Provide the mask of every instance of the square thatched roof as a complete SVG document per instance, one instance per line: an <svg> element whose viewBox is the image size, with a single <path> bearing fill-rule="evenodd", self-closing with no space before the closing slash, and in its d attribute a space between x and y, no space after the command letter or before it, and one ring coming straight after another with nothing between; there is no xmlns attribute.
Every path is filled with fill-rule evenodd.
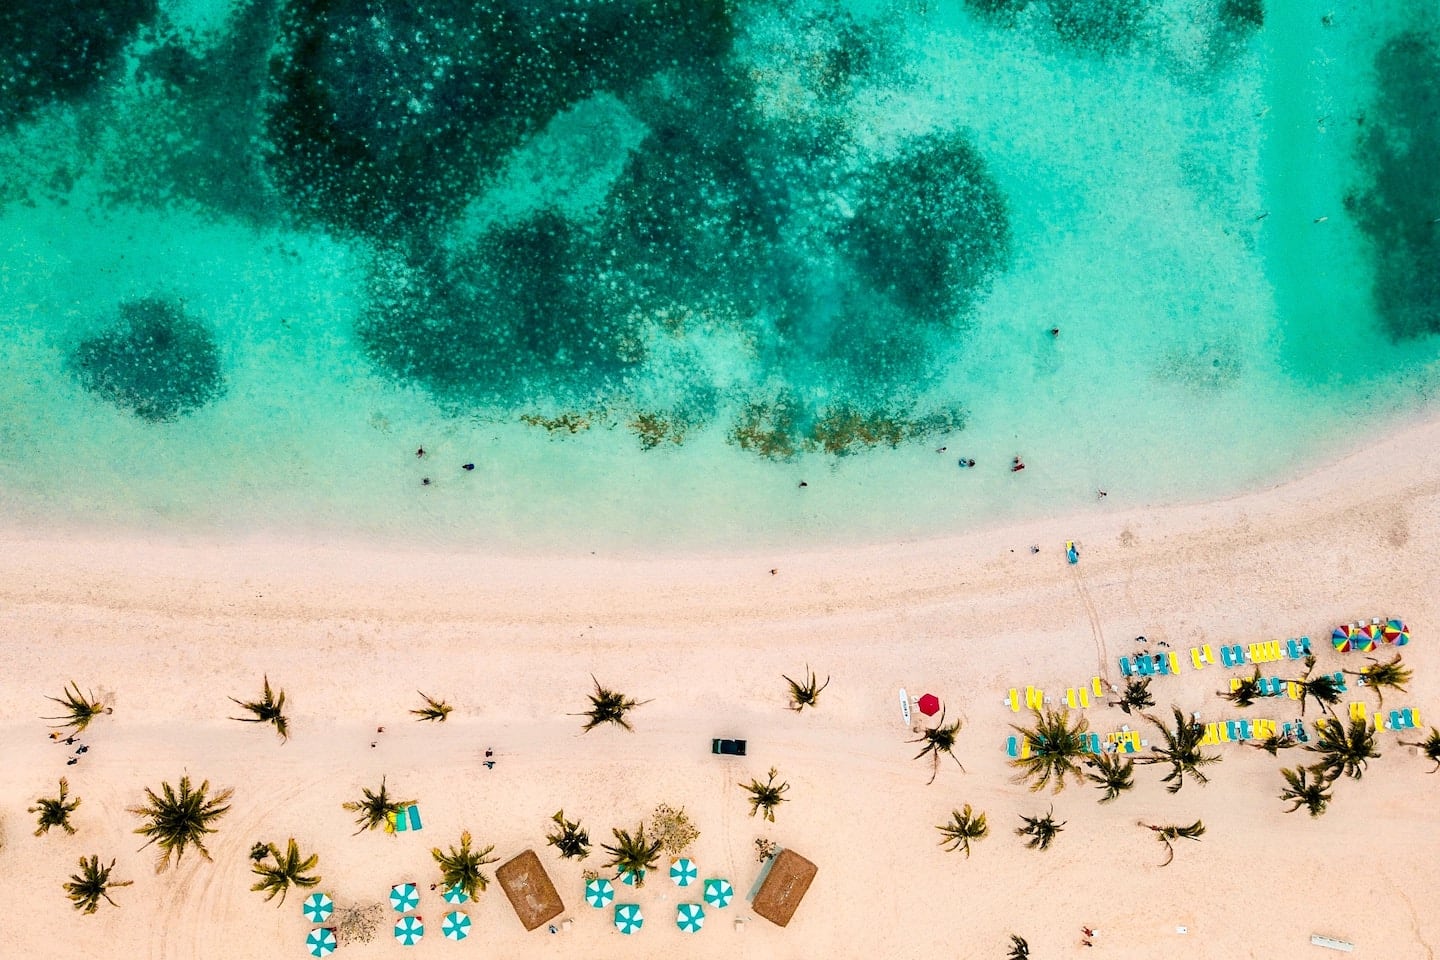
<svg viewBox="0 0 1440 960"><path fill-rule="evenodd" d="M751 903L755 913L782 927L787 926L818 870L814 863L787 849L781 851L772 862L761 886Z"/></svg>
<svg viewBox="0 0 1440 960"><path fill-rule="evenodd" d="M553 884L534 850L526 850L499 867L496 876L512 906L528 932L564 913L564 906Z"/></svg>

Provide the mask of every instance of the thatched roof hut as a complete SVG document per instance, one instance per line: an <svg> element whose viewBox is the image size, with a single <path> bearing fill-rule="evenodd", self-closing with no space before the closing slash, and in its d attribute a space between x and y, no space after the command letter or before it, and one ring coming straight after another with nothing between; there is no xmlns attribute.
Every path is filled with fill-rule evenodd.
<svg viewBox="0 0 1440 960"><path fill-rule="evenodd" d="M526 850L499 867L496 876L512 906L528 932L564 913L564 906L553 884L534 850Z"/></svg>
<svg viewBox="0 0 1440 960"><path fill-rule="evenodd" d="M755 913L782 927L787 926L817 872L817 867L811 861L787 849L780 852L771 862L763 881L752 902Z"/></svg>

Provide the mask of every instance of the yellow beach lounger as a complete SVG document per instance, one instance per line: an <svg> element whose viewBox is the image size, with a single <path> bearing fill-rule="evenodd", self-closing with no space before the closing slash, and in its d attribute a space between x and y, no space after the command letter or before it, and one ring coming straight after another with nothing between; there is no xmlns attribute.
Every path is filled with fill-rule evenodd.
<svg viewBox="0 0 1440 960"><path fill-rule="evenodd" d="M1091 689L1093 697L1100 698L1104 696L1104 689L1102 679L1098 676L1093 676L1091 682Z"/></svg>
<svg viewBox="0 0 1440 960"><path fill-rule="evenodd" d="M1295 700L1301 699L1301 687L1296 681L1289 681L1287 684L1287 693L1290 699Z"/></svg>
<svg viewBox="0 0 1440 960"><path fill-rule="evenodd" d="M1200 743L1205 746L1214 745L1220 742L1216 728L1217 724L1212 722L1204 725L1204 734Z"/></svg>
<svg viewBox="0 0 1440 960"><path fill-rule="evenodd" d="M1021 708L1021 703L1017 688L1011 688L1004 702L1014 712L1019 712Z"/></svg>
<svg viewBox="0 0 1440 960"><path fill-rule="evenodd" d="M1365 721L1367 716L1367 709L1365 703L1356 701L1349 704L1349 716L1352 721Z"/></svg>
<svg viewBox="0 0 1440 960"><path fill-rule="evenodd" d="M1253 722L1253 731L1255 739L1266 739L1276 735L1277 725L1275 721L1267 719L1258 719Z"/></svg>
<svg viewBox="0 0 1440 960"><path fill-rule="evenodd" d="M1041 710L1044 704L1044 699L1043 690L1032 686L1027 686L1026 691L1025 700L1027 708L1034 710Z"/></svg>

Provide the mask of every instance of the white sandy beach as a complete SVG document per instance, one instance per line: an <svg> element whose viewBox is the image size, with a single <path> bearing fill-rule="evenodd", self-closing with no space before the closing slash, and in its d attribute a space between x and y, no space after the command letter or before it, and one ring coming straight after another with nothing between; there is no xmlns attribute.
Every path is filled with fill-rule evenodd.
<svg viewBox="0 0 1440 960"><path fill-rule="evenodd" d="M6 775L0 783L1 956L21 960L122 957L173 960L306 956L299 890L280 909L250 891L250 844L292 837L321 856L322 889L341 903L383 899L394 881L420 882L427 939L411 949L383 937L337 957L1004 957L1010 932L1027 937L1034 957L1313 957L1312 932L1354 941L1358 955L1393 960L1432 957L1440 922L1419 900L1440 885L1439 777L1389 730L1363 782L1341 782L1323 819L1282 812L1279 768L1314 758L1226 744L1210 784L1165 794L1159 768L1137 768L1137 789L1104 807L1090 785L1038 796L1011 782L1001 744L1016 716L1000 703L1008 687L1041 684L1055 697L1098 671L1113 680L1137 633L1184 648L1310 634L1325 669L1360 668L1365 655L1328 650L1329 626L1364 615L1401 614L1416 638L1403 652L1417 674L1408 694L1385 699L1439 721L1440 421L1412 426L1292 484L1212 504L1129 511L1113 498L1080 517L960 538L778 556L573 558L411 554L316 544L143 542L10 531L0 534L0 729ZM598 848L613 826L631 827L661 802L685 806L702 832L692 852L703 876L729 876L742 896L757 875L753 839L766 835L815 861L820 873L788 929L754 917L741 934L730 921L750 913L740 898L693 936L674 929L674 904L685 899L660 870L634 899L648 913L644 930L626 938L580 898L581 868L543 844L556 809L585 823ZM443 940L429 847L454 843L464 827L504 859L533 846L565 898L571 931L525 933L497 885L469 908L476 928L464 944ZM184 772L236 794L210 845L214 863L190 857L158 876L125 808ZM898 712L899 687L938 694L965 724L957 752L967 771L945 764L932 787ZM1294 717L1293 701L1236 711L1214 696L1233 672L1217 664L1196 673L1186 659L1182 674L1154 680L1158 713L1174 704L1205 717ZM418 798L427 823L420 835L357 835L340 804L385 775L400 795ZM114 701L84 739L93 749L74 767L47 737L48 700L72 679ZM118 907L78 916L60 888L82 854L118 858ZM233 722L229 698L258 695L262 673L288 694L293 736L283 746L267 728ZM632 714L636 730L579 731L590 677L650 702ZM34 836L29 807L65 774L80 799L75 836ZM965 802L988 814L992 832L969 858L941 851L934 827ZM775 765L793 786L773 825L750 819L740 782ZM817 711L788 712L781 677L808 664L834 678ZM1043 812L1052 801L1067 827L1049 852L1027 851L1013 832L1018 814ZM1135 822L1186 823L1200 816L1210 831L1162 870L1163 849ZM445 725L412 722L417 688L457 706ZM710 756L709 737L746 736L751 754L741 761ZM1103 734L1131 717L1099 705L1087 714ZM1080 542L1081 564L1066 566L1062 543ZM1080 947L1081 925L1100 930L1094 950ZM499 755L494 771L480 766L486 746Z"/></svg>

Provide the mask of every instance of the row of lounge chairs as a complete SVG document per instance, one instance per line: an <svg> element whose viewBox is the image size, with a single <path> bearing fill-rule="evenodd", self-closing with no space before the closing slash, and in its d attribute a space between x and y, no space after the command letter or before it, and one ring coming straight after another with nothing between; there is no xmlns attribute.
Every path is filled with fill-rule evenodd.
<svg viewBox="0 0 1440 960"><path fill-rule="evenodd" d="M1309 737L1301 720L1279 724L1272 719L1254 719L1226 720L1205 723L1201 745L1213 745L1229 742L1243 742L1251 740L1266 740L1273 736L1291 738L1302 743L1308 742Z"/></svg>
<svg viewBox="0 0 1440 960"><path fill-rule="evenodd" d="M1134 753L1144 746L1148 746L1148 741L1141 740L1138 732L1127 728L1109 734L1102 743L1099 733L1089 732L1082 735L1082 750L1088 754L1115 753ZM1014 759L1027 759L1031 754L1031 745L1028 737L1020 735L1010 735L1005 742L1006 755Z"/></svg>
<svg viewBox="0 0 1440 960"><path fill-rule="evenodd" d="M1419 710L1414 708L1406 708L1399 710L1391 710L1387 716L1377 711L1373 715L1373 721L1376 729L1404 730L1417 728L1420 721ZM1348 717L1353 721L1364 721L1370 718L1367 703L1355 701L1349 704Z"/></svg>
<svg viewBox="0 0 1440 960"><path fill-rule="evenodd" d="M1066 688L1066 704L1071 709L1085 709L1091 706L1092 700L1103 703L1104 691L1104 684L1100 676L1093 676L1088 683L1077 687ZM1003 702L1014 712L1018 712L1023 708L1038 711L1051 701L1040 688L1027 684L1022 700L1018 688L1011 688Z"/></svg>
<svg viewBox="0 0 1440 960"><path fill-rule="evenodd" d="M1247 647L1239 644L1223 645L1219 648L1219 662L1229 669L1249 663L1257 664L1284 660L1301 660L1311 654L1310 640L1307 636L1284 641L1274 640L1252 643ZM1120 669L1124 677L1166 675L1180 673L1182 662L1178 652L1169 651L1161 653L1119 658ZM1195 670L1217 663L1214 649L1209 643L1190 648L1188 654Z"/></svg>
<svg viewBox="0 0 1440 960"><path fill-rule="evenodd" d="M1299 700L1304 696L1300 682L1273 677L1261 677L1255 682L1261 697L1278 697L1287 694L1291 700ZM1343 672L1338 671L1330 675L1341 693L1348 691ZM1229 683L1229 688L1232 692L1238 689L1244 681L1241 677L1231 677Z"/></svg>

